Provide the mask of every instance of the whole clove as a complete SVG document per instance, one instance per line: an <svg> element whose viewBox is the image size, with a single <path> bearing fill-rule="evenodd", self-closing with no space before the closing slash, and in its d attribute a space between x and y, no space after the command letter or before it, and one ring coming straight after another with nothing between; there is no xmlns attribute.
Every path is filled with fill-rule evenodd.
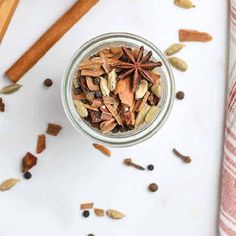
<svg viewBox="0 0 236 236"><path fill-rule="evenodd" d="M187 163L191 163L191 161L192 161L190 156L186 156L182 154L174 148L173 151L174 154L178 157L184 162Z"/></svg>
<svg viewBox="0 0 236 236"><path fill-rule="evenodd" d="M141 170L145 170L145 168L144 167L137 164L133 162L132 161L132 160L128 158L126 159L125 159L123 163L127 166L131 166L137 169Z"/></svg>

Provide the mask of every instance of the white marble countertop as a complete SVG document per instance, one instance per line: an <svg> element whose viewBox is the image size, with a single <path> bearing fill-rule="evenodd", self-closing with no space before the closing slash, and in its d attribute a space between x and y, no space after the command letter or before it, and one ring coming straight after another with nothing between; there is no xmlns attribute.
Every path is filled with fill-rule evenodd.
<svg viewBox="0 0 236 236"><path fill-rule="evenodd" d="M38 165L32 171L33 178L29 181L23 179L14 189L0 194L0 236L23 236L29 234L35 236L49 235L66 236L86 236L89 232L97 236L142 236L151 235L170 236L174 235L189 236L217 236L218 202L222 144L225 86L226 82L225 73L226 54L227 10L226 1L218 0L195 0L197 7L191 10L183 10L174 6L171 0L102 0L57 43L24 77L20 82L24 85L20 92L4 97L7 112L0 114L0 181L10 177L21 177L20 168L21 159L27 151L35 152L36 139L46 128L48 121L62 124L63 129L58 137L47 137L47 150L39 156ZM137 146L123 149L113 149L111 158L105 157L91 147L91 143L75 131L65 116L60 99L60 83L64 67L75 50L88 39L103 33L115 31L124 31L137 34L150 40L163 50L172 43L178 41L177 32L179 28L191 28L209 32L213 35L214 41L205 44L191 43L178 55L189 62L189 70L185 73L174 71L177 89L185 91L186 97L183 101L176 101L170 117L158 134L148 141ZM8 30L0 47L0 75L75 1L71 0L22 0L19 5ZM94 201L97 207L106 208L115 208L125 212L127 216L122 221L113 221L108 218L98 218L93 215L87 219L82 218L79 207L80 202ZM153 163L156 168L153 172L141 172L123 167L122 160L129 156L139 163L146 164ZM170 150L174 147L192 156L193 163L187 166L174 157ZM154 194L147 191L147 185L152 182L157 182L160 190ZM46 90L42 85L43 80L48 77L53 79L54 86ZM2 76L0 86L7 84L8 80Z"/></svg>

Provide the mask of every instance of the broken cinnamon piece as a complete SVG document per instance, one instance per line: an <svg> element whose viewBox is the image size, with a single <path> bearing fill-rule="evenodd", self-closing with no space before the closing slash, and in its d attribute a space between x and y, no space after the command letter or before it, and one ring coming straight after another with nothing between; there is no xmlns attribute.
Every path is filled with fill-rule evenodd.
<svg viewBox="0 0 236 236"><path fill-rule="evenodd" d="M79 65L79 69L82 70L97 70L101 68L102 64L102 60L100 58L96 59L98 58L92 58L94 59L86 60L82 63Z"/></svg>
<svg viewBox="0 0 236 236"><path fill-rule="evenodd" d="M111 120L113 117L111 113L107 112L102 112L101 117L102 120Z"/></svg>
<svg viewBox="0 0 236 236"><path fill-rule="evenodd" d="M105 72L101 67L100 69L92 70L86 70L88 69L84 70L86 69L81 70L81 76L85 76L98 77L104 74Z"/></svg>
<svg viewBox="0 0 236 236"><path fill-rule="evenodd" d="M93 99L92 102L91 107L98 108L100 108L103 104L102 99L96 98L98 99Z"/></svg>
<svg viewBox="0 0 236 236"><path fill-rule="evenodd" d="M139 107L138 110L138 111L142 111L144 109L145 105L147 102L148 98L150 94L150 93L148 90L142 100L142 102L141 102Z"/></svg>
<svg viewBox="0 0 236 236"><path fill-rule="evenodd" d="M107 156L111 156L111 154L110 150L105 147L102 145L95 143L94 142L93 146L100 151L105 155Z"/></svg>
<svg viewBox="0 0 236 236"><path fill-rule="evenodd" d="M72 96L73 100L77 100L86 99L86 95L82 93L83 94L75 95Z"/></svg>
<svg viewBox="0 0 236 236"><path fill-rule="evenodd" d="M142 99L139 99L135 101L134 107L134 111L137 112L138 112L138 109L142 101Z"/></svg>
<svg viewBox="0 0 236 236"><path fill-rule="evenodd" d="M89 209L93 208L94 204L95 203L84 203L80 204L80 209L82 210Z"/></svg>
<svg viewBox="0 0 236 236"><path fill-rule="evenodd" d="M100 128L102 132L102 133L106 134L113 130L117 124L114 119L109 119L111 120L104 121L100 124Z"/></svg>
<svg viewBox="0 0 236 236"><path fill-rule="evenodd" d="M127 78L123 80L122 80L124 84L124 89L123 91L118 93L120 99L122 104L124 104L130 107L133 106L134 98L134 92L132 90L131 84L131 80L129 77Z"/></svg>
<svg viewBox="0 0 236 236"><path fill-rule="evenodd" d="M48 126L46 133L53 136L57 136L60 131L61 131L62 127L59 125L51 123L49 123Z"/></svg>
<svg viewBox="0 0 236 236"><path fill-rule="evenodd" d="M212 36L208 33L204 32L200 32L196 30L180 29L179 32L179 41L182 42L207 42L212 40Z"/></svg>
<svg viewBox="0 0 236 236"><path fill-rule="evenodd" d="M37 157L36 157L32 154L29 152L28 152L23 159L22 168L22 172L24 173L28 171L34 166L37 164Z"/></svg>
<svg viewBox="0 0 236 236"><path fill-rule="evenodd" d="M36 149L36 153L38 153L38 154L43 152L45 150L46 146L46 136L43 134L39 135L38 136L37 146Z"/></svg>
<svg viewBox="0 0 236 236"><path fill-rule="evenodd" d="M115 94L117 94L122 93L125 89L125 82L123 80L119 80L118 82L115 90Z"/></svg>
<svg viewBox="0 0 236 236"><path fill-rule="evenodd" d="M102 209L95 208L94 211L95 215L99 217L105 216L104 215L104 210Z"/></svg>
<svg viewBox="0 0 236 236"><path fill-rule="evenodd" d="M117 112L118 111L114 109L113 106L105 103L105 105L109 111L113 116L116 120L119 125L123 125L123 122L121 118Z"/></svg>

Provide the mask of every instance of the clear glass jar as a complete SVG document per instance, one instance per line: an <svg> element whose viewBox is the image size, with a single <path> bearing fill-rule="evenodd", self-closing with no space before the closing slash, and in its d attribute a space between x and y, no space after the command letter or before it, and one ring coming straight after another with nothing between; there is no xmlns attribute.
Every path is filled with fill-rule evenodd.
<svg viewBox="0 0 236 236"><path fill-rule="evenodd" d="M168 62L163 54L154 44L139 36L127 33L108 33L94 38L88 41L77 50L72 57L64 73L62 82L61 93L64 109L67 116L74 128L82 134L96 142L115 147L121 147L130 146L144 141L152 136L163 126L171 111L174 99L175 91L175 85L172 70ZM132 48L138 48L143 45L146 51L152 51L153 55L152 60L156 61L160 61L164 64L158 70L161 76L162 95L159 104L159 110L154 120L149 124L142 125L141 128L122 133L112 134L103 134L98 130L90 126L86 121L81 118L77 112L73 102L72 95L73 78L78 68L80 62L104 48L115 46L121 46L121 45Z"/></svg>

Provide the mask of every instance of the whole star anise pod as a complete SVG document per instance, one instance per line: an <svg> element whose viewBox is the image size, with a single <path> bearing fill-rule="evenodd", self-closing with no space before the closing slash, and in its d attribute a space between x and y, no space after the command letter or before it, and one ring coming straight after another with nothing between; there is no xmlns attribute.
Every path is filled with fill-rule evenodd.
<svg viewBox="0 0 236 236"><path fill-rule="evenodd" d="M150 70L154 69L154 68L162 66L162 63L160 61L156 62L151 61L150 59L152 55L152 51L149 51L144 57L144 48L145 47L141 46L138 53L137 58L134 57L131 50L125 47L121 47L125 56L127 57L128 61L129 62L125 62L120 59L121 61L117 66L118 68L125 69L125 72L121 73L118 78L120 79L124 79L133 74L132 83L132 90L135 91L137 90L139 83L142 77L148 81L153 83L154 84L156 83L150 73Z"/></svg>

